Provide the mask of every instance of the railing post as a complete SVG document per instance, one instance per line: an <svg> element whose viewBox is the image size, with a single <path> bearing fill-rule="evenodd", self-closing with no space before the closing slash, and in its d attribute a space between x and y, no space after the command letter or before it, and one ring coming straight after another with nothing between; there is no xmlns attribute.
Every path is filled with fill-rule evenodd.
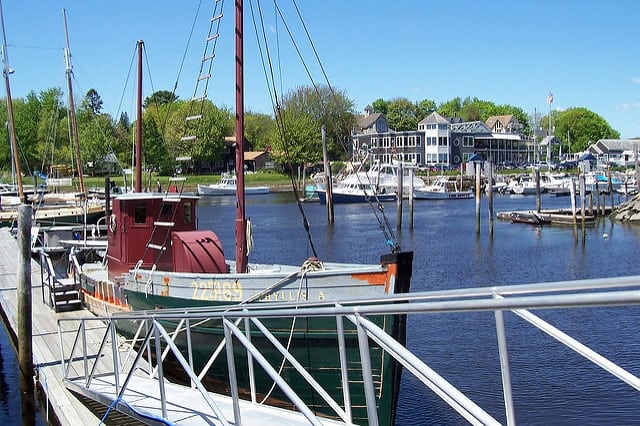
<svg viewBox="0 0 640 426"><path fill-rule="evenodd" d="M507 345L503 314L502 310L494 310L495 317L497 338L501 370L505 407L507 423L509 425L516 425L512 393L512 388L510 374L510 369ZM503 297L495 293L494 299L500 299Z"/></svg>
<svg viewBox="0 0 640 426"><path fill-rule="evenodd" d="M369 346L367 333L364 327L359 323L360 315L356 315L356 323L361 361L361 368L368 415L368 426L378 426L377 406L376 401L374 388Z"/></svg>

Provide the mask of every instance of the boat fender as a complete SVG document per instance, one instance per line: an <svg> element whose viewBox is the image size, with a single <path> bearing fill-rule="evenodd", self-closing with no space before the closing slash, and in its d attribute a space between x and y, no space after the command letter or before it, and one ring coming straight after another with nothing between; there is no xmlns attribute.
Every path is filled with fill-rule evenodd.
<svg viewBox="0 0 640 426"><path fill-rule="evenodd" d="M114 233L117 227L116 216L115 214L111 214L109 222L109 230L113 233Z"/></svg>

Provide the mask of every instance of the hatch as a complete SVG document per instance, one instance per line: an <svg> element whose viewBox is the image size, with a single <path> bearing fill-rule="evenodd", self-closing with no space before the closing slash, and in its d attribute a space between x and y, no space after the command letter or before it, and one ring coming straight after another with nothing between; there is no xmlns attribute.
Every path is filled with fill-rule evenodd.
<svg viewBox="0 0 640 426"><path fill-rule="evenodd" d="M172 249L174 269L177 272L210 273L227 273L228 269L226 264L221 242L214 232L208 230L206 231L196 231L172 232Z"/></svg>

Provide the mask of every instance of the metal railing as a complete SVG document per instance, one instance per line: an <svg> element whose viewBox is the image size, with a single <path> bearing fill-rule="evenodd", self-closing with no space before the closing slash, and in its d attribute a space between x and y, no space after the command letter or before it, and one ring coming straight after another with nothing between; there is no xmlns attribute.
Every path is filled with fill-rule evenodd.
<svg viewBox="0 0 640 426"><path fill-rule="evenodd" d="M472 424L500 424L495 418L443 378L405 345L400 343L370 319L381 315L418 315L457 312L494 312L506 421L510 425L516 424L511 385L511 376L503 313L510 311L633 388L640 392L640 379L531 312L535 309L557 309L631 306L640 304L640 276L423 292L392 296L374 300L349 300L339 304L321 304L261 303L224 307L136 312L105 318L92 317L81 320L72 347L65 348L60 337L62 366L65 379L70 380L81 378L88 389L95 377L98 364L106 361L107 344L111 344L110 370L127 376L121 384L115 373L116 394L122 396L131 377L137 372L143 357L154 367L145 374L156 379L162 396L162 414L166 418L165 374L162 363L154 363L154 359L165 359L170 352L177 361L193 388L199 390L202 398L217 418L229 423L240 424L242 414L233 357L234 345L240 345L247 354L249 374L251 381L251 401L256 402L254 363L258 364L311 424L320 424L317 417L279 374L279 370L268 362L254 343L256 330L273 344L287 361L327 403L333 409L334 417L347 424L352 422L348 363L344 356L340 360L342 378L343 404L337 402L302 365L265 325L269 319L326 317L335 319L336 336L343 355L346 334L343 321L355 327L369 424L378 424L375 391L369 358L372 342L404 367L404 373L414 376ZM226 350L234 418L226 420L203 384L203 380L214 359ZM191 330L211 321L219 321L224 329L224 339L213 351L201 371L195 372L192 353ZM107 327L97 352L88 354L85 333L92 321L106 322ZM123 351L116 330L122 320L139 324L135 334L129 342L129 352ZM179 349L175 342L181 334L187 351ZM72 364L82 374L71 376ZM59 319L59 331L65 322L79 320ZM172 324L173 330L169 333L165 324Z"/></svg>

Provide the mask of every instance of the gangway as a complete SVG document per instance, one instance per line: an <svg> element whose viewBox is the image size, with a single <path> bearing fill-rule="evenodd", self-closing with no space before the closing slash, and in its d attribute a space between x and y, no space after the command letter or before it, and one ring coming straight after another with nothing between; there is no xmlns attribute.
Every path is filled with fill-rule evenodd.
<svg viewBox="0 0 640 426"><path fill-rule="evenodd" d="M198 424L228 425L233 424L351 424L351 402L347 392L341 402L331 399L328 390L320 389L319 380L305 371L265 325L273 318L297 319L323 317L335 319L338 332L336 338L345 340L343 323L355 325L363 370L367 370L367 354L375 344L404 367L404 375L411 374L443 400L471 424L500 424L500 422L432 369L419 355L387 334L369 318L382 315L428 315L448 313L494 312L506 424L513 425L516 418L511 385L511 372L504 321L504 314L513 313L567 347L639 392L640 378L573 338L532 312L548 309L612 308L640 305L640 276L625 277L422 292L387 297L383 300L346 300L339 304L317 303L300 304L271 302L219 307L132 312L105 317L58 320L59 330L69 330L71 320L78 323L76 338L71 347L63 347L61 338L63 376L69 389L147 423ZM190 336L195 327L211 320L219 321L224 327L224 344L212 351L211 360L224 351L231 355L236 344L249 354L249 366L236 365L228 359L229 395L210 393L203 383L207 367L195 372ZM314 414L279 375L277 366L268 365L254 341L257 330L277 347L283 356L335 411L331 419ZM261 404L255 394L241 398L235 380L236 369L248 368L251 375L255 374L254 367L262 368L296 408L291 410ZM362 371L363 389L367 402L368 424L378 424L372 376ZM91 354L85 341L85 332L95 321L107 324L103 339L96 352ZM167 359L168 354L175 360L172 364L186 379L182 384L168 380L164 365L153 360ZM116 331L137 324L135 335L124 346ZM348 388L348 364L342 363L343 387ZM186 352L178 348L175 342L179 337L187 342ZM98 365L113 360L111 365ZM113 357L103 355L110 350Z"/></svg>

